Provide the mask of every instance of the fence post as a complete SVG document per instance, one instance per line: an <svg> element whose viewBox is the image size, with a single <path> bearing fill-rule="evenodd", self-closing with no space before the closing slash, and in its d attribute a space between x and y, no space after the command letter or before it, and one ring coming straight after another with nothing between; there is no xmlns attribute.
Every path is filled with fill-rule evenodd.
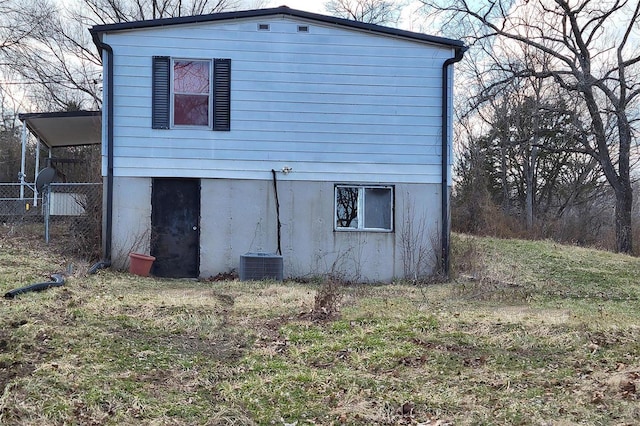
<svg viewBox="0 0 640 426"><path fill-rule="evenodd" d="M24 199L25 174L26 154L26 147L27 137L28 137L27 133L26 120L23 124L22 132L21 145L21 168L19 177L20 183L20 199Z"/></svg>
<svg viewBox="0 0 640 426"><path fill-rule="evenodd" d="M47 245L49 242L49 230L50 208L50 196L51 186L46 184L43 188L43 208L44 212L45 232L45 241Z"/></svg>
<svg viewBox="0 0 640 426"><path fill-rule="evenodd" d="M40 165L39 166L40 160L40 139L38 136L37 141L36 147L35 164L34 177L33 202L33 206L37 208L38 202L38 192L36 184L38 174Z"/></svg>

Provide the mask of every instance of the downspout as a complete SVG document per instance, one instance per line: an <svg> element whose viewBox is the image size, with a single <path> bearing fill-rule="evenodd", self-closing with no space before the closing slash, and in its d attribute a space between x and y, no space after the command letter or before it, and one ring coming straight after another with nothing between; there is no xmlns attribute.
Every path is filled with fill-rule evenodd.
<svg viewBox="0 0 640 426"><path fill-rule="evenodd" d="M111 46L101 41L96 32L92 34L94 43L101 51L107 51L107 73L106 77L107 89L107 121L106 132L107 154L106 205L104 225L103 259L91 267L87 273L94 274L97 270L109 267L111 265L112 243L113 200L113 131L113 50Z"/></svg>
<svg viewBox="0 0 640 426"><path fill-rule="evenodd" d="M442 195L441 205L442 239L442 255L441 259L442 263L442 273L445 279L448 279L450 271L450 197L448 185L449 175L449 130L448 123L449 99L448 95L449 81L449 66L462 60L467 48L463 46L455 49L455 56L446 60L443 64L442 71L442 143L442 173L441 191Z"/></svg>

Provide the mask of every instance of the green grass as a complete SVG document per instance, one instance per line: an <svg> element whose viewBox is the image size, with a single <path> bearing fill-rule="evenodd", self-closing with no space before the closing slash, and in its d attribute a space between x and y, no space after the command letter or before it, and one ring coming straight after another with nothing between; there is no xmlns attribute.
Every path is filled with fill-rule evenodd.
<svg viewBox="0 0 640 426"><path fill-rule="evenodd" d="M329 321L312 321L311 311L318 285L294 283L199 282L135 277L123 272L105 271L90 277L78 272L68 277L65 286L0 302L0 424L38 425L43 424L299 424L498 424L636 424L640 422L640 259L553 243L454 236L454 265L460 273L451 283L421 286L398 284L344 287L340 315ZM0 292L47 278L47 274L67 269L68 260L25 241L0 235Z"/></svg>

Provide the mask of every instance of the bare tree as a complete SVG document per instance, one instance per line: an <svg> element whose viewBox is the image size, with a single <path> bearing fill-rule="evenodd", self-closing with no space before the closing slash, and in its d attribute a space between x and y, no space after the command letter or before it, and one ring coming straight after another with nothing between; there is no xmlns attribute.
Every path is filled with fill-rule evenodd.
<svg viewBox="0 0 640 426"><path fill-rule="evenodd" d="M50 5L44 0L2 0L0 4L0 162L0 181L15 181L20 169L21 150L20 145L20 129L17 112L25 108L24 99L20 90L23 82L9 67L13 62L14 54L28 44L35 33L39 32L46 24L46 19L51 9ZM29 151L33 152L34 147L28 146Z"/></svg>
<svg viewBox="0 0 640 426"><path fill-rule="evenodd" d="M331 0L325 3L325 10L331 15L343 18L372 24L389 25L397 25L403 8L407 5L403 2L390 0Z"/></svg>
<svg viewBox="0 0 640 426"><path fill-rule="evenodd" d="M46 14L37 18L35 12L11 15L10 27L25 28L25 42L13 46L8 56L7 65L24 83L33 103L41 110L65 110L76 108L100 108L102 79L101 70L101 59L87 30L90 26L129 21L214 13L237 8L243 4L241 0L76 0L63 7L54 8L51 4L47 6ZM35 20L41 24L26 31L27 24ZM12 36L6 40L13 40L17 36ZM49 0L36 0L43 3Z"/></svg>
<svg viewBox="0 0 640 426"><path fill-rule="evenodd" d="M468 44L481 44L488 41L493 45L518 45L543 53L551 59L541 68L509 69L509 61L504 57L502 71L510 71L512 77L530 76L551 82L569 96L579 99L585 111L585 120L574 136L580 143L580 151L596 159L615 195L615 215L616 249L621 252L632 252L632 231L631 227L633 194L631 175L631 147L636 142L634 132L637 121L638 100L640 96L640 51L633 37L639 28L640 2L627 0L614 0L603 2L593 2L589 0L535 0L521 1L497 0L487 3L480 3L457 0L442 2L435 0L420 0L429 10L444 14L446 25L459 27L468 33ZM487 99L499 92L506 79L481 88L481 97Z"/></svg>
<svg viewBox="0 0 640 426"><path fill-rule="evenodd" d="M240 0L119 0L79 0L80 7L76 6L71 14L83 21L87 25L107 24L121 22L174 17L215 13L238 8L243 4Z"/></svg>
<svg viewBox="0 0 640 426"><path fill-rule="evenodd" d="M12 53L12 60L9 66L25 82L31 100L42 110L62 110L92 108L99 108L101 101L101 60L85 26L79 21L63 15L61 11L57 11L47 18L47 25L31 35L30 42L22 45Z"/></svg>
<svg viewBox="0 0 640 426"><path fill-rule="evenodd" d="M3 0L0 4L0 52L5 52L21 44L35 32L44 25L45 19L49 14L51 7L46 0ZM25 16L30 19L24 19Z"/></svg>
<svg viewBox="0 0 640 426"><path fill-rule="evenodd" d="M0 182L14 182L20 170L21 154L21 130L17 116L16 111L20 106L20 101L10 92L0 86ZM34 148L30 146L28 148L31 152Z"/></svg>

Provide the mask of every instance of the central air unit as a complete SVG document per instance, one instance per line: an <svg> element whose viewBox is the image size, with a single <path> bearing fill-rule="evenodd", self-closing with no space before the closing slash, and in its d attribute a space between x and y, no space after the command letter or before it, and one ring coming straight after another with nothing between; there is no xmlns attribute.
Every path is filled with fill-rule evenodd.
<svg viewBox="0 0 640 426"><path fill-rule="evenodd" d="M239 273L241 281L258 280L265 280L270 279L282 281L283 279L283 259L282 255L263 253L247 253L240 256L240 264Z"/></svg>

